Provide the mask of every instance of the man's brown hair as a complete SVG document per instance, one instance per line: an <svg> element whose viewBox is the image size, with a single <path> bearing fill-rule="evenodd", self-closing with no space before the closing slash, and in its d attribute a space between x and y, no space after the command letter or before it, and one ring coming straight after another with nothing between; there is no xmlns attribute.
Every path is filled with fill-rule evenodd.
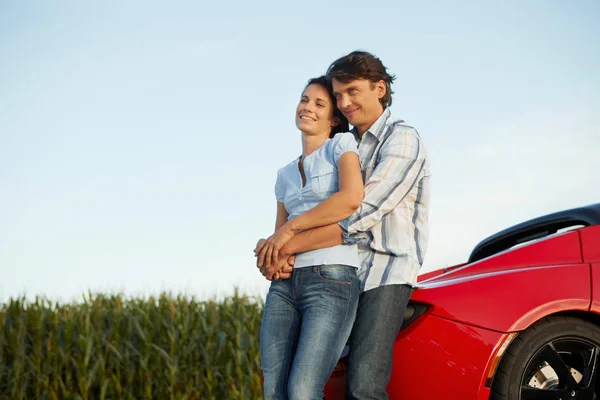
<svg viewBox="0 0 600 400"><path fill-rule="evenodd" d="M347 83L353 80L360 79L365 79L373 83L383 80L386 86L386 94L379 100L384 108L391 106L393 93L391 85L395 79L394 75L388 73L386 68L379 58L368 52L356 50L334 61L329 67L326 74L328 81L335 79L343 83Z"/></svg>

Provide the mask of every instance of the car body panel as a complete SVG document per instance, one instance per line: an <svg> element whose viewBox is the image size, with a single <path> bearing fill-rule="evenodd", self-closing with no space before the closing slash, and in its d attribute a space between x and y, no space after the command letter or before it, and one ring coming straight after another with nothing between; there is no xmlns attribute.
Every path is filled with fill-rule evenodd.
<svg viewBox="0 0 600 400"><path fill-rule="evenodd" d="M582 253L584 262L588 262L590 263L594 262L599 263L600 261L600 226L593 226L581 229L579 232L581 239Z"/></svg>
<svg viewBox="0 0 600 400"><path fill-rule="evenodd" d="M480 394L480 381L485 372L494 348L503 335L496 332L460 323L431 315L427 318L423 318L422 323L400 334L394 350L394 359L414 360L407 363L394 363L388 391L394 395L389 399L476 399ZM464 343L469 343L468 351L465 351Z"/></svg>
<svg viewBox="0 0 600 400"><path fill-rule="evenodd" d="M394 363L388 389L390 400L411 399L444 399L448 400L471 399L488 399L489 389L482 386L481 376L485 377L487 367L494 349L504 335L500 333L456 322L430 315L426 318L422 318L400 332L394 348L394 359L408 361ZM343 360L330 379L325 394L327 400L342 400L345 386L345 361ZM468 351L465 351L464 343L469 343ZM431 371L436 371L434 376Z"/></svg>
<svg viewBox="0 0 600 400"><path fill-rule="evenodd" d="M479 275L475 275L425 284L414 292L411 300L432 305L432 314L468 324L502 332L510 332L522 330L537 320L545 316L562 311L573 310L585 311L589 310L591 295L590 268L588 264L570 264L557 266L537 267Z"/></svg>
<svg viewBox="0 0 600 400"><path fill-rule="evenodd" d="M394 349L394 362L388 392L391 399L489 399L490 391L485 379L494 372L496 350L505 349L511 339L540 319L551 314L577 312L578 316L600 314L600 203L576 209L563 211L519 224L498 233L480 242L472 252L468 263L429 272L420 276L418 286L411 297L411 302L427 305L424 315L405 319L406 328L400 331ZM327 400L341 400L345 391L346 359L342 359L328 383L326 393Z"/></svg>
<svg viewBox="0 0 600 400"><path fill-rule="evenodd" d="M600 262L591 264L591 272L592 288L593 286L592 293L592 299L590 307L590 311L597 314L600 314Z"/></svg>
<svg viewBox="0 0 600 400"><path fill-rule="evenodd" d="M549 237L545 239L529 243L513 249L502 252L471 264L467 264L460 268L453 269L445 274L420 282L420 284L424 284L436 281L448 280L463 277L483 274L501 271L516 270L529 267L558 265L563 264L576 264L582 262L581 245L578 231L572 231Z"/></svg>
<svg viewBox="0 0 600 400"><path fill-rule="evenodd" d="M590 307L590 311L596 313L600 313L600 226L592 226L581 229L579 232L581 240L582 254L584 262L589 262L591 266L592 294L592 298Z"/></svg>
<svg viewBox="0 0 600 400"><path fill-rule="evenodd" d="M419 283L439 276L467 265L466 263L462 263L464 264L460 264L453 266L448 267L441 269L435 270L419 275L417 280Z"/></svg>

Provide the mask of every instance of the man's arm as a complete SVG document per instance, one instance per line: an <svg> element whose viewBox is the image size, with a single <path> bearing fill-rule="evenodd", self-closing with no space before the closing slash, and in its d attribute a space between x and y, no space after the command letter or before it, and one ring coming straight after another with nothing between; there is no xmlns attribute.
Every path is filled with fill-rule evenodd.
<svg viewBox="0 0 600 400"><path fill-rule="evenodd" d="M401 202L412 189L421 176L425 163L425 151L422 147L420 138L414 128L402 127L395 130L380 150L380 162L365 183L365 196L358 210L347 219L339 223L344 231L344 241L349 243L348 236L362 232L367 232L378 223Z"/></svg>
<svg viewBox="0 0 600 400"><path fill-rule="evenodd" d="M280 251L280 254L287 256L294 254L338 245L342 243L342 236L343 230L337 223L304 231L297 234L284 245Z"/></svg>
<svg viewBox="0 0 600 400"><path fill-rule="evenodd" d="M343 230L337 223L301 232L295 235L279 250L278 257L279 260L287 260L289 256L298 253L342 244L342 236ZM281 262L275 263L270 263L258 257L257 264L264 276L271 280L274 275L282 269ZM285 269L285 265L283 265L283 274L280 278L285 279L290 277L290 269Z"/></svg>

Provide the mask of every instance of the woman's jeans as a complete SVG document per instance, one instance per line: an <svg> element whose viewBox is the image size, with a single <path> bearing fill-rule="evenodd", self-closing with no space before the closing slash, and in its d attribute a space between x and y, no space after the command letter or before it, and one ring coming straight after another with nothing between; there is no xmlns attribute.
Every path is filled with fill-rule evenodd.
<svg viewBox="0 0 600 400"><path fill-rule="evenodd" d="M355 319L359 294L359 280L356 274L356 268L340 265L326 265L322 266L296 268L290 279L272 282L266 299L260 337L260 354L264 380L264 399L310 400L322 399L325 385L336 365L350 334Z"/></svg>

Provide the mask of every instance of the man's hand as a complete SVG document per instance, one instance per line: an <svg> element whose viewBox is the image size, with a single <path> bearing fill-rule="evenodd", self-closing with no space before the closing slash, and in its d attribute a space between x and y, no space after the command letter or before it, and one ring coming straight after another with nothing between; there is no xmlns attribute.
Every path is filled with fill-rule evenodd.
<svg viewBox="0 0 600 400"><path fill-rule="evenodd" d="M293 272L295 260L295 255L289 255L280 253L278 259L285 260L280 269L273 273L272 273L276 268L271 268L271 275L269 275L269 267L264 264L260 265L260 258L257 258L257 267L260 271L262 275L266 277L269 280L283 280L291 278ZM254 252L257 257L260 250L266 243L266 239L262 238L258 240L258 241L255 247Z"/></svg>
<svg viewBox="0 0 600 400"><path fill-rule="evenodd" d="M278 262L269 266L265 264L258 266L261 272L266 278L268 280L273 280L274 275L278 272L283 269L283 267L287 264L288 260L288 256L286 255L279 254L278 258Z"/></svg>
<svg viewBox="0 0 600 400"><path fill-rule="evenodd" d="M293 266L295 261L295 257L296 256L292 255L288 257L286 264L284 264L283 268L273 276L273 280L279 281L288 279L292 277L294 267Z"/></svg>
<svg viewBox="0 0 600 400"><path fill-rule="evenodd" d="M261 268L264 266L271 268L276 264L282 265L282 260L279 259L279 253L282 247L294 236L294 232L288 223L286 223L277 230L274 234L264 241L259 241L255 250L255 254L257 257L257 265Z"/></svg>

